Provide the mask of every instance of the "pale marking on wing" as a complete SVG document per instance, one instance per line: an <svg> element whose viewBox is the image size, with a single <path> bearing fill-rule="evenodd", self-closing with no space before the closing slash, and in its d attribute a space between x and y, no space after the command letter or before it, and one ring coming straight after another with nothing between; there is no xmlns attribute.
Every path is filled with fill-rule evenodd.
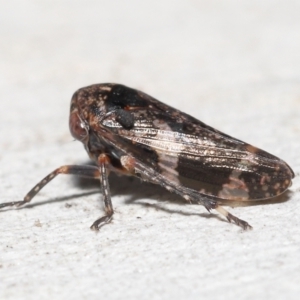
<svg viewBox="0 0 300 300"><path fill-rule="evenodd" d="M277 168L280 163L280 160L274 168L274 162L271 158L269 164L264 160L259 159L255 154L258 150L256 147L239 142L240 144L247 145L245 150L223 148L212 141L207 140L207 136L200 136L202 137L177 132L172 130L165 122L155 121L153 123L149 122L144 122L140 120L136 122L140 127L135 127L131 130L125 130L111 120L106 120L110 122L109 127L119 127L118 132L122 137L132 141L133 142L148 146L158 153L165 153L170 157L168 158L181 156L193 160L203 160L215 167L222 168L227 167L231 169L237 169L242 171L254 173L260 175L256 171L254 166L264 167L273 170ZM241 161L237 164L230 166L230 159L240 159ZM212 157L214 160L224 158L221 164L213 164ZM217 135L216 133L208 131L210 135ZM232 142L232 140L226 137L226 140ZM153 128L153 124L158 128Z"/></svg>
<svg viewBox="0 0 300 300"><path fill-rule="evenodd" d="M171 181L177 184L180 184L179 179L179 175L177 171L176 170L178 166L178 158L179 157L175 156L170 157L170 156L163 152L158 152L158 160L159 158L158 164L161 169L162 173L163 176L167 178ZM157 127L167 132L170 132L171 128L164 122L158 122L154 121L153 124Z"/></svg>
<svg viewBox="0 0 300 300"><path fill-rule="evenodd" d="M237 170L233 170L230 175L229 178L230 182L222 185L222 190L218 193L218 197L226 199L235 200L245 200L249 199L249 191L246 184L245 184L244 180L238 178L242 174L242 172Z"/></svg>
<svg viewBox="0 0 300 300"><path fill-rule="evenodd" d="M214 146L215 147L210 147L198 144L199 145L181 143L179 139L175 140L165 141L161 139L153 139L145 137L141 138L133 136L124 136L128 139L141 144L146 145L158 152L162 152L167 153L170 157L173 156L177 157L179 155L188 159L195 160L202 160L206 157L207 162L211 163L212 157L214 160L223 158L227 160L222 160L222 164L219 165L219 167L223 167L228 164L230 164L230 159L238 159L241 161L231 169L239 169L245 171L260 174L255 171L254 166L258 166L263 167L274 170L278 167L274 165L274 161L270 160L269 164L265 161L262 162L262 160L258 158L253 154L246 151L240 150L221 148Z"/></svg>
<svg viewBox="0 0 300 300"><path fill-rule="evenodd" d="M161 172L163 176L167 178L174 183L179 184L180 184L178 171L176 171L176 170L178 166L178 157L171 157L166 155L162 153L159 153L158 156L159 160L158 164L161 169Z"/></svg>

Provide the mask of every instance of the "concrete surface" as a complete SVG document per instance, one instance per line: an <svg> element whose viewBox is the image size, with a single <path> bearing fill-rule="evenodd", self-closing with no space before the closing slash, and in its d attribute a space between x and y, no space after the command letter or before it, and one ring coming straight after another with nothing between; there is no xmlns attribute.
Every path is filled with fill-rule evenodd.
<svg viewBox="0 0 300 300"><path fill-rule="evenodd" d="M76 89L93 83L118 82L140 89L169 104L174 106L227 133L264 149L286 160L294 169L296 176L288 194L269 203L228 209L251 224L255 229L247 233L213 214L209 215L203 207L186 205L183 201L159 187L141 183L135 179L112 176L111 185L115 215L113 222L96 234L88 228L103 213L98 183L62 176L56 179L39 194L29 207L0 211L0 299L257 299L298 299L300 288L300 154L300 1L166 1L78 1L13 1L0 0L0 25L0 188L1 202L21 199L31 187L56 167L64 164L87 163L88 158L81 144L72 140L68 128L68 114L70 98Z"/></svg>

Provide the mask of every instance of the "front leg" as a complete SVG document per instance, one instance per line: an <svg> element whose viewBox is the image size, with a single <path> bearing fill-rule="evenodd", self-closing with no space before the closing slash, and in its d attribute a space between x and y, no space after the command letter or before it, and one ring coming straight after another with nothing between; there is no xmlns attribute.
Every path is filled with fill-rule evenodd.
<svg viewBox="0 0 300 300"><path fill-rule="evenodd" d="M49 174L42 180L38 183L27 193L23 199L24 200L10 202L0 203L0 209L5 207L14 206L19 207L24 205L28 203L37 195L40 190L57 176L57 175L62 174L70 174L89 178L93 178L97 179L100 178L99 170L96 166L66 165L64 166L60 166L62 167L56 169Z"/></svg>
<svg viewBox="0 0 300 300"><path fill-rule="evenodd" d="M107 155L103 154L102 154L98 157L98 161L100 176L101 187L102 191L106 214L100 218L95 221L90 228L93 230L97 231L104 225L108 223L112 220L113 213L114 213L112 205L111 198L110 189L108 179L108 171L110 163L110 161Z"/></svg>

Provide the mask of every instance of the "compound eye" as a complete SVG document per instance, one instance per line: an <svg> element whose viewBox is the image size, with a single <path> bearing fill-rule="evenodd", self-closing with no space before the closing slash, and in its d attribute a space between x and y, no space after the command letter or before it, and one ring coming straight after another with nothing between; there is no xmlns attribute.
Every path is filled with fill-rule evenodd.
<svg viewBox="0 0 300 300"><path fill-rule="evenodd" d="M77 112L73 112L70 116L69 125L70 131L73 137L78 140L83 142L88 135L88 131L86 126L82 120L80 118Z"/></svg>

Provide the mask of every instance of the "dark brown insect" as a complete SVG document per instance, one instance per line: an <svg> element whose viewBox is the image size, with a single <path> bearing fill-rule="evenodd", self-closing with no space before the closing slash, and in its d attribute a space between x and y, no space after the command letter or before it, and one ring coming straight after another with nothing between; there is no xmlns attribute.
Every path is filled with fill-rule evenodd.
<svg viewBox="0 0 300 300"><path fill-rule="evenodd" d="M108 172L112 171L120 174L136 176L146 181L161 185L170 191L178 194L190 203L203 204L208 211L214 209L244 229L252 228L248 223L234 216L218 204L223 200L235 200L239 201L267 199L281 194L291 185L291 181L294 176L292 169L282 160L262 150L227 135L211 127L192 117L161 102L142 92L117 84L97 84L80 89L73 95L70 112L70 130L74 138L82 142L91 159L95 162L97 166L73 165L62 166L48 175L31 190L22 201L11 202L0 204L0 208L8 206L20 206L27 203L48 183L59 174L71 174L100 179L105 207L105 215L94 222L91 228L97 230L103 225L111 221L113 214L108 178Z"/></svg>

